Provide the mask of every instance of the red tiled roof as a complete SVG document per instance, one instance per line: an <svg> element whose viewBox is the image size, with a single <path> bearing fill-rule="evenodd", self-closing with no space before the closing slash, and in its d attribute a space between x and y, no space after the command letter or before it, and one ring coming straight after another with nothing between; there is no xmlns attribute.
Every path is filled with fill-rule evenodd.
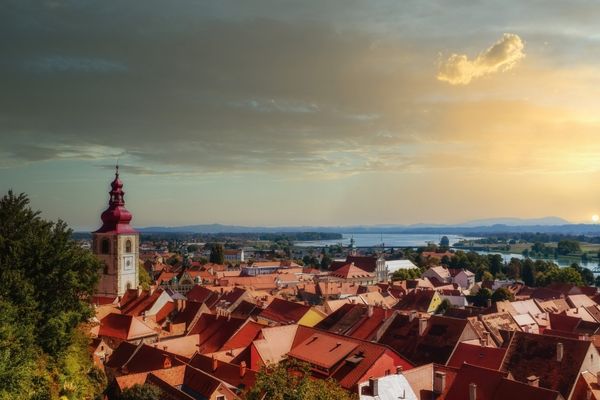
<svg viewBox="0 0 600 400"><path fill-rule="evenodd" d="M469 398L470 384L476 384L476 400L495 400L516 399L539 400L555 400L559 397L559 393L554 391L549 390L514 381L507 378L505 373L475 366L468 364L463 364L457 373L450 387L445 395L440 397L440 400L464 400Z"/></svg>
<svg viewBox="0 0 600 400"><path fill-rule="evenodd" d="M196 317L201 311L203 304L198 302L188 301L185 306L175 317L172 322L175 324L184 323L186 324L186 328L189 329L192 323Z"/></svg>
<svg viewBox="0 0 600 400"><path fill-rule="evenodd" d="M504 360L502 370L510 372L515 379L524 382L531 374L540 377L540 386L558 391L567 399L571 390L577 379L579 371L585 360L587 352L592 344L588 341L583 341L547 335L539 335L522 332L514 332ZM557 343L562 343L563 349L563 356L561 361L557 360Z"/></svg>
<svg viewBox="0 0 600 400"><path fill-rule="evenodd" d="M359 268L367 272L371 273L375 272L377 266L377 262L378 258L373 256L347 256L346 263L352 263Z"/></svg>
<svg viewBox="0 0 600 400"><path fill-rule="evenodd" d="M272 302L259 314L260 317L275 322L285 324L296 323L310 310L310 306L305 305L284 300L275 297Z"/></svg>
<svg viewBox="0 0 600 400"><path fill-rule="evenodd" d="M345 279L370 278L374 277L373 273L368 272L356 266L352 263L349 263L344 266L335 270L335 271L330 273L330 276L337 277Z"/></svg>
<svg viewBox="0 0 600 400"><path fill-rule="evenodd" d="M221 348L221 350L226 350L233 349L244 348L250 345L256 338L259 334L262 328L266 327L265 326L252 321L249 321L233 335L227 341Z"/></svg>
<svg viewBox="0 0 600 400"><path fill-rule="evenodd" d="M199 334L199 346L198 350L200 354L212 353L218 351L238 330L245 323L245 319L231 318L210 314L202 314L196 323L191 329L188 334Z"/></svg>
<svg viewBox="0 0 600 400"><path fill-rule="evenodd" d="M370 340L384 321L393 314L390 310L386 310L380 307L371 307L372 315L369 317L369 306L361 304L353 304L349 303L343 305L317 324L315 328L330 332L365 340Z"/></svg>
<svg viewBox="0 0 600 400"><path fill-rule="evenodd" d="M415 310L423 312L427 312L434 296L436 292L432 290L418 290L409 293L402 297L398 302L393 308L399 310Z"/></svg>
<svg viewBox="0 0 600 400"><path fill-rule="evenodd" d="M501 368L506 349L502 348L488 347L464 343L459 343L447 364L448 366L453 367L460 368L464 363L490 369L497 370Z"/></svg>
<svg viewBox="0 0 600 400"><path fill-rule="evenodd" d="M289 356L310 362L315 365L328 368L329 372L326 376L338 381L341 386L349 390L354 390L361 379L366 379L365 375L369 372L375 376L383 376L385 371L378 372L377 368L384 368L389 365L391 371L396 366L402 366L405 371L412 368L412 364L390 349L379 344L334 334L302 326L298 327Z"/></svg>
<svg viewBox="0 0 600 400"><path fill-rule="evenodd" d="M136 346L123 341L113 353L106 364L106 368L111 368L117 370L122 370L124 366L128 374L147 372L164 368L165 364L165 358L168 358L171 366L183 365L185 358L152 346L144 344Z"/></svg>
<svg viewBox="0 0 600 400"><path fill-rule="evenodd" d="M98 336L109 337L122 340L130 340L138 338L146 337L159 334L136 317L113 313L109 314L100 321Z"/></svg>
<svg viewBox="0 0 600 400"><path fill-rule="evenodd" d="M191 359L189 364L237 388L246 388L255 385L257 372L247 367L244 375L241 374L240 366L220 360L214 360L208 356L198 354ZM213 369L213 361L216 365L216 369Z"/></svg>
<svg viewBox="0 0 600 400"><path fill-rule="evenodd" d="M201 303L205 303L209 308L212 308L219 298L219 294L201 285L196 285L186 294L186 298L190 301Z"/></svg>

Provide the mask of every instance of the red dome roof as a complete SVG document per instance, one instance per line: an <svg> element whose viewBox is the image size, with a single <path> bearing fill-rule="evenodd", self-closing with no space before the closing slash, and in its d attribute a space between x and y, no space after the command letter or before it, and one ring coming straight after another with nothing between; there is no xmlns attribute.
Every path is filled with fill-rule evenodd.
<svg viewBox="0 0 600 400"><path fill-rule="evenodd" d="M119 179L118 166L116 168L115 179L112 181L111 186L112 190L110 192L109 207L102 213L101 217L103 224L101 228L93 233L116 233L120 234L131 233L137 233L129 224L132 219L132 214L123 206L125 205L124 198L125 193L122 189L123 185L122 181Z"/></svg>

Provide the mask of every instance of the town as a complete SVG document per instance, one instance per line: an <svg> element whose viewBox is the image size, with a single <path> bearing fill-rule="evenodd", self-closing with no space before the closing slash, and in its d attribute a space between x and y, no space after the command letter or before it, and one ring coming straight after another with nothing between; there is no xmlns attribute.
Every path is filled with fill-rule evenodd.
<svg viewBox="0 0 600 400"><path fill-rule="evenodd" d="M112 399L140 384L158 388L165 399L210 399L269 398L269 387L258 387L258 397L249 397L261 383L260 372L282 365L292 371L296 362L305 364L311 378L334 382L352 399L506 399L590 399L600 395L600 294L595 286L584 285L576 269L571 267L570 277L560 271L543 285L525 286L525 269L513 273L512 278L498 279L488 271L484 272L452 266L471 255L449 249L447 243L413 252L421 269L410 258L387 260L384 253L365 256L349 245L344 258L332 259L325 268L303 265L301 260L286 259L286 252L265 253L224 249L220 244L182 246L183 251L169 251L165 244L139 243L139 234L131 226L132 215L125 207L123 183L117 173L111 185L109 208L102 214L102 227L93 233L91 251L102 261L103 269L93 303L95 314L91 328L93 361L107 374ZM501 262L492 269L515 269Z"/></svg>

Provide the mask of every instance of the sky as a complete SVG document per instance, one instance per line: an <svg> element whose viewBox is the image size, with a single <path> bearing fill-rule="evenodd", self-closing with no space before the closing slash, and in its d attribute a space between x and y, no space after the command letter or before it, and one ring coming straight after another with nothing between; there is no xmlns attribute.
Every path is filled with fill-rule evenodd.
<svg viewBox="0 0 600 400"><path fill-rule="evenodd" d="M119 164L135 226L217 223L254 226L455 223L482 218L559 216L575 222L586 221L600 212L600 43L600 2L584 1L369 0L286 1L282 0L61 1L0 0L0 190L28 193L33 207L42 210L45 218L65 220L76 229L93 229L99 225L99 214L106 206L115 163Z"/></svg>

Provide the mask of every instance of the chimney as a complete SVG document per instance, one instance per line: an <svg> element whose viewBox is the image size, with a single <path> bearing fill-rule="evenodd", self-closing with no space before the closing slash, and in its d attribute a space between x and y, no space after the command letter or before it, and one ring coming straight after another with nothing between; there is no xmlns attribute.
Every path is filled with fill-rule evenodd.
<svg viewBox="0 0 600 400"><path fill-rule="evenodd" d="M146 313L145 311L141 313L142 317L142 318L144 322L147 320Z"/></svg>
<svg viewBox="0 0 600 400"><path fill-rule="evenodd" d="M367 313L368 317L372 317L373 315L373 307L372 305L368 305Z"/></svg>
<svg viewBox="0 0 600 400"><path fill-rule="evenodd" d="M470 385L469 383L469 400L477 400L477 386L475 383L471 383Z"/></svg>
<svg viewBox="0 0 600 400"><path fill-rule="evenodd" d="M527 382L529 386L535 387L539 387L539 377L534 375L530 375L532 376L527 377Z"/></svg>
<svg viewBox="0 0 600 400"><path fill-rule="evenodd" d="M417 315L417 311L415 310L414 310L409 313L409 321L412 321Z"/></svg>
<svg viewBox="0 0 600 400"><path fill-rule="evenodd" d="M245 361L241 361L240 366L240 377L244 377L246 373L246 363Z"/></svg>
<svg viewBox="0 0 600 400"><path fill-rule="evenodd" d="M556 347L556 360L557 362L561 362L563 358L564 352L564 348L563 343L559 342Z"/></svg>
<svg viewBox="0 0 600 400"><path fill-rule="evenodd" d="M216 359L214 355L212 357L212 371L215 372L217 368L218 364L218 360Z"/></svg>
<svg viewBox="0 0 600 400"><path fill-rule="evenodd" d="M490 334L489 331L485 331L483 332L483 336L481 339L481 346L486 347L489 345Z"/></svg>
<svg viewBox="0 0 600 400"><path fill-rule="evenodd" d="M446 373L441 371L437 371L434 373L433 390L435 394L440 394L444 392L446 384Z"/></svg>
<svg viewBox="0 0 600 400"><path fill-rule="evenodd" d="M419 318L418 325L419 332L419 336L423 336L427 327L427 319L425 318Z"/></svg>
<svg viewBox="0 0 600 400"><path fill-rule="evenodd" d="M369 386L371 390L371 394L373 397L377 397L378 395L378 381L376 378L372 377L370 378L369 379Z"/></svg>
<svg viewBox="0 0 600 400"><path fill-rule="evenodd" d="M396 373L397 375L401 375L403 372L403 367L400 365L396 367Z"/></svg>

